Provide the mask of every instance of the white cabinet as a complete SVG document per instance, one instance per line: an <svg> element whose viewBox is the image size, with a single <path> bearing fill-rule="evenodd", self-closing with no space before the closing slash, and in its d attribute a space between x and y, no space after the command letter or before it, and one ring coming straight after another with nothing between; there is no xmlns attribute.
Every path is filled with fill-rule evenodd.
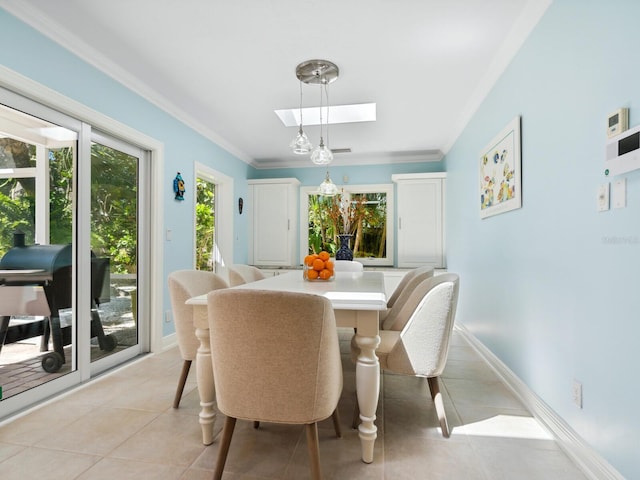
<svg viewBox="0 0 640 480"><path fill-rule="evenodd" d="M391 175L397 186L397 211L398 215L397 246L397 267L414 267L428 265L438 268L445 268L444 241L444 201L445 173L426 173L422 174L403 174Z"/></svg>
<svg viewBox="0 0 640 480"><path fill-rule="evenodd" d="M249 263L258 266L291 266L296 265L297 251L297 213L299 182L296 178L284 178L280 179L248 180L250 205L250 213Z"/></svg>

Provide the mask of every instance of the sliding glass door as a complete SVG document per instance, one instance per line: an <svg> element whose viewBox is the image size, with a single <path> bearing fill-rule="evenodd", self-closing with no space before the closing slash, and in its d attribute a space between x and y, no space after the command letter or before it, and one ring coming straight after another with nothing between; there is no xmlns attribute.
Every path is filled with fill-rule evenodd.
<svg viewBox="0 0 640 480"><path fill-rule="evenodd" d="M148 300L150 233L150 156L148 152L126 142L95 131L87 124L0 88L0 420L17 411L80 383L149 349Z"/></svg>
<svg viewBox="0 0 640 480"><path fill-rule="evenodd" d="M136 147L105 135L93 132L91 147L91 268L91 363L130 349L128 356L139 352L138 304L140 260L139 256L140 246L140 180L141 164L146 161L147 154ZM109 366L114 362L103 362Z"/></svg>
<svg viewBox="0 0 640 480"><path fill-rule="evenodd" d="M0 378L2 407L20 404L20 397L35 398L38 390L49 393L48 383L57 381L65 385L72 381L69 377L78 377L76 307L73 293L77 284L76 239L75 233L77 184L75 176L80 123L63 116L46 115L46 109L40 111L53 121L43 119L4 104L0 106ZM25 100L8 94L3 100L15 100L18 107L27 107Z"/></svg>

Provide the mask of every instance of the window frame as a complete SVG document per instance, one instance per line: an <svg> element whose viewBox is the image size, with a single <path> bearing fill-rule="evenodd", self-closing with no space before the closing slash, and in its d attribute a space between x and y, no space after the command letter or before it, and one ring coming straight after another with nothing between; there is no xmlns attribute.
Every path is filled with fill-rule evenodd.
<svg viewBox="0 0 640 480"><path fill-rule="evenodd" d="M395 230L394 228L395 200L394 196L395 192L393 183L389 184L380 184L346 185L338 186L339 189L350 195L358 194L377 193L385 193L387 197L386 234L386 257L382 258L357 258L357 260L367 266L381 266L388 267L394 265L395 247ZM304 186L300 188L300 228L299 232L300 240L300 264L302 264L307 251L309 242L308 227L309 195L317 194L318 190L316 186Z"/></svg>

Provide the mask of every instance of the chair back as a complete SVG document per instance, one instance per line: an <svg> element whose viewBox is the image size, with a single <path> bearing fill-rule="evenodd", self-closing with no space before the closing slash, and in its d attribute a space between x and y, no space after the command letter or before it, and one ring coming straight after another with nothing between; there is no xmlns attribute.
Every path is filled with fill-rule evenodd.
<svg viewBox="0 0 640 480"><path fill-rule="evenodd" d="M431 377L440 376L445 366L448 354L450 340L454 324L459 290L459 278L457 274L448 273L435 276L424 281L426 293L413 314L400 333L401 341L397 342L387 355L386 362L388 369L398 373Z"/></svg>
<svg viewBox="0 0 640 480"><path fill-rule="evenodd" d="M229 284L231 287L249 283L266 278L262 271L256 267L250 265L238 264L234 264L228 267L227 266L229 280Z"/></svg>
<svg viewBox="0 0 640 480"><path fill-rule="evenodd" d="M227 283L222 277L212 272L186 269L172 272L168 277L168 284L174 322L179 349L184 360L194 360L199 343L195 333L193 318L193 307L184 303L190 298L207 293L213 290L229 287Z"/></svg>
<svg viewBox="0 0 640 480"><path fill-rule="evenodd" d="M363 264L357 261L343 260L334 260L334 271L339 272L343 271L346 272L363 272Z"/></svg>
<svg viewBox="0 0 640 480"><path fill-rule="evenodd" d="M34 316L42 316L49 317L51 313L45 293L42 287L30 285L20 286L10 286L0 285L0 316L15 316L19 315ZM1 343L5 338L0 338ZM0 343L0 349L2 344Z"/></svg>
<svg viewBox="0 0 640 480"><path fill-rule="evenodd" d="M230 289L211 292L208 296L208 305L212 358L218 409L227 416L248 420L281 423L309 424L331 416L337 405L342 389L342 369L334 314L330 301L322 296L300 293L243 289Z"/></svg>
<svg viewBox="0 0 640 480"><path fill-rule="evenodd" d="M387 311L381 326L382 330L401 330L415 310L419 303L425 295L428 284L423 283L426 279L433 278L433 268L426 268L428 269L418 271L408 280L390 309Z"/></svg>
<svg viewBox="0 0 640 480"><path fill-rule="evenodd" d="M427 278L433 275L433 268L429 266L423 266L411 270L404 275L401 280L398 284L390 297L387 302L387 307L391 309L407 286L412 279L418 275L428 274L423 278Z"/></svg>

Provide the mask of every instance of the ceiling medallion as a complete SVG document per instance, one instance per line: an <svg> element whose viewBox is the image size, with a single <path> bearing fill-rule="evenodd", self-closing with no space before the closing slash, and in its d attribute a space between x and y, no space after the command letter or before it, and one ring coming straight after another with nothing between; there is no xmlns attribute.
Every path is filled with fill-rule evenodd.
<svg viewBox="0 0 640 480"><path fill-rule="evenodd" d="M296 77L302 82L306 84L327 85L335 81L339 75L339 69L334 63L326 60L314 59L316 60L310 60L300 63L296 68Z"/></svg>

